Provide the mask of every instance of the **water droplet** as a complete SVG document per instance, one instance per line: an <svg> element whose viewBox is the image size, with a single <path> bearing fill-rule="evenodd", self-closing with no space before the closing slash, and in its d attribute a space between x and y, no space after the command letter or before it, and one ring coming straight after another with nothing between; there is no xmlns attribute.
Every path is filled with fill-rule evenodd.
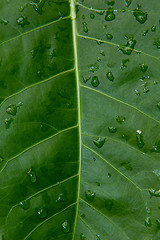
<svg viewBox="0 0 160 240"><path fill-rule="evenodd" d="M124 0L127 7L129 7L131 5L132 1L133 0Z"/></svg>
<svg viewBox="0 0 160 240"><path fill-rule="evenodd" d="M102 56L105 56L105 54L104 50L101 50L100 53Z"/></svg>
<svg viewBox="0 0 160 240"><path fill-rule="evenodd" d="M22 208L22 209L27 210L30 208L30 201L29 200L25 200L25 201L19 203L19 206L23 207Z"/></svg>
<svg viewBox="0 0 160 240"><path fill-rule="evenodd" d="M29 25L30 23L27 19L27 17L23 16L21 16L16 19L17 24L21 26L22 27L26 26L24 25Z"/></svg>
<svg viewBox="0 0 160 240"><path fill-rule="evenodd" d="M89 190L86 192L85 193L86 199L91 202L93 201L95 197L95 193Z"/></svg>
<svg viewBox="0 0 160 240"><path fill-rule="evenodd" d="M160 190L158 190L150 189L149 192L150 196L153 197L151 196L160 197Z"/></svg>
<svg viewBox="0 0 160 240"><path fill-rule="evenodd" d="M83 82L86 83L91 79L91 76L88 77L82 76Z"/></svg>
<svg viewBox="0 0 160 240"><path fill-rule="evenodd" d="M115 19L115 16L114 11L112 7L111 7L109 8L108 8L105 18L106 21L111 21Z"/></svg>
<svg viewBox="0 0 160 240"><path fill-rule="evenodd" d="M80 240L85 240L86 238L82 232L80 235Z"/></svg>
<svg viewBox="0 0 160 240"><path fill-rule="evenodd" d="M133 14L138 22L142 24L146 22L148 14L147 12L143 12L140 8L139 4L138 6L133 12Z"/></svg>
<svg viewBox="0 0 160 240"><path fill-rule="evenodd" d="M83 22L83 30L86 34L88 31L87 23L85 22Z"/></svg>
<svg viewBox="0 0 160 240"><path fill-rule="evenodd" d="M160 48L160 40L159 39L155 39L153 43L153 45L155 45L159 50Z"/></svg>
<svg viewBox="0 0 160 240"><path fill-rule="evenodd" d="M40 1L35 0L29 3L31 4L29 5L33 6L34 10L39 14L42 15L43 11L43 8L45 4L46 0L38 0Z"/></svg>
<svg viewBox="0 0 160 240"><path fill-rule="evenodd" d="M151 213L151 209L147 207L146 206L146 210L149 215Z"/></svg>
<svg viewBox="0 0 160 240"><path fill-rule="evenodd" d="M89 71L92 72L98 71L99 67L99 66L96 62L95 64L91 64L89 67Z"/></svg>
<svg viewBox="0 0 160 240"><path fill-rule="evenodd" d="M33 168L30 168L26 173L30 178L31 182L34 183L38 180L37 179L35 171Z"/></svg>
<svg viewBox="0 0 160 240"><path fill-rule="evenodd" d="M8 129L13 121L13 118L6 118L5 121L6 129Z"/></svg>
<svg viewBox="0 0 160 240"><path fill-rule="evenodd" d="M154 25L151 27L151 31L154 32L156 31L156 25Z"/></svg>
<svg viewBox="0 0 160 240"><path fill-rule="evenodd" d="M117 132L117 128L112 126L110 127L108 127L109 132L112 133L116 133Z"/></svg>
<svg viewBox="0 0 160 240"><path fill-rule="evenodd" d="M93 87L97 87L100 83L98 77L97 76L93 76L91 83Z"/></svg>
<svg viewBox="0 0 160 240"><path fill-rule="evenodd" d="M127 66L126 63L130 61L128 58L123 60L122 61L120 69L123 71Z"/></svg>
<svg viewBox="0 0 160 240"><path fill-rule="evenodd" d="M90 15L91 20L92 19L96 18L95 17L95 16L92 12Z"/></svg>
<svg viewBox="0 0 160 240"><path fill-rule="evenodd" d="M151 219L150 217L147 217L145 221L145 226L147 227L151 227L152 226Z"/></svg>
<svg viewBox="0 0 160 240"><path fill-rule="evenodd" d="M160 153L160 141L156 142L155 141L155 145L154 143L152 151L155 152Z"/></svg>
<svg viewBox="0 0 160 240"><path fill-rule="evenodd" d="M6 111L7 113L13 115L11 116L15 116L17 112L17 106L13 104L11 104L7 107Z"/></svg>
<svg viewBox="0 0 160 240"><path fill-rule="evenodd" d="M140 68L142 72L146 72L148 68L149 67L145 64L140 64Z"/></svg>
<svg viewBox="0 0 160 240"><path fill-rule="evenodd" d="M96 235L97 239L95 240L101 240L100 237L100 235Z"/></svg>
<svg viewBox="0 0 160 240"><path fill-rule="evenodd" d="M127 119L123 116L118 115L117 117L116 115L116 121L121 124Z"/></svg>
<svg viewBox="0 0 160 240"><path fill-rule="evenodd" d="M135 92L136 95L139 96L140 96L140 93L138 89L136 89Z"/></svg>
<svg viewBox="0 0 160 240"><path fill-rule="evenodd" d="M66 202L67 201L67 197L65 193L61 193L58 198L57 197L56 203Z"/></svg>
<svg viewBox="0 0 160 240"><path fill-rule="evenodd" d="M136 139L137 145L139 148L143 148L144 144L142 131L141 130L137 130L136 133Z"/></svg>
<svg viewBox="0 0 160 240"><path fill-rule="evenodd" d="M108 178L111 178L111 173L108 173Z"/></svg>
<svg viewBox="0 0 160 240"><path fill-rule="evenodd" d="M9 23L8 21L4 19L0 19L0 23L6 25Z"/></svg>
<svg viewBox="0 0 160 240"><path fill-rule="evenodd" d="M108 199L106 200L105 201L105 207L108 211L112 211L111 210L114 204L113 200Z"/></svg>
<svg viewBox="0 0 160 240"><path fill-rule="evenodd" d="M112 72L111 71L106 74L106 75L108 79L109 80L113 82L114 81L114 77Z"/></svg>
<svg viewBox="0 0 160 240"><path fill-rule="evenodd" d="M115 4L115 0L106 0L105 2L109 5L113 6Z"/></svg>
<svg viewBox="0 0 160 240"><path fill-rule="evenodd" d="M144 30L144 33L143 31L142 36L146 36L149 31L148 29L146 30Z"/></svg>
<svg viewBox="0 0 160 240"><path fill-rule="evenodd" d="M132 52L136 44L136 40L135 40L131 37L132 38L127 38L127 43L123 46L119 46L119 50L120 50L124 53L122 54L130 55Z"/></svg>
<svg viewBox="0 0 160 240"><path fill-rule="evenodd" d="M157 176L160 177L160 170L157 169L152 172Z"/></svg>
<svg viewBox="0 0 160 240"><path fill-rule="evenodd" d="M101 137L97 138L97 140L94 140L93 143L94 143L96 147L100 148L104 145L106 138L99 138Z"/></svg>
<svg viewBox="0 0 160 240"><path fill-rule="evenodd" d="M113 39L113 35L109 33L106 33L106 36L108 40L112 40Z"/></svg>
<svg viewBox="0 0 160 240"><path fill-rule="evenodd" d="M62 224L62 230L65 234L66 233L70 232L71 226L69 221L65 220Z"/></svg>
<svg viewBox="0 0 160 240"><path fill-rule="evenodd" d="M85 19L85 15L82 15L82 19Z"/></svg>
<svg viewBox="0 0 160 240"><path fill-rule="evenodd" d="M47 211L48 210L44 207L40 209L39 209L37 213L39 218L42 219L46 218L48 214Z"/></svg>

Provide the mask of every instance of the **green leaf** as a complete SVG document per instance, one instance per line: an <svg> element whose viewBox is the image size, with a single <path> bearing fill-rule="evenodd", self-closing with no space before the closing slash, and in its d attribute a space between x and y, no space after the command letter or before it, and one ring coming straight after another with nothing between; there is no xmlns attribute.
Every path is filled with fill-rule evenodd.
<svg viewBox="0 0 160 240"><path fill-rule="evenodd" d="M70 0L23 0L19 1L1 0L0 7L0 126L1 137L0 152L0 240L7 240L118 240L156 240L160 239L160 122L160 89L159 74L160 56L159 1L137 0Z"/></svg>

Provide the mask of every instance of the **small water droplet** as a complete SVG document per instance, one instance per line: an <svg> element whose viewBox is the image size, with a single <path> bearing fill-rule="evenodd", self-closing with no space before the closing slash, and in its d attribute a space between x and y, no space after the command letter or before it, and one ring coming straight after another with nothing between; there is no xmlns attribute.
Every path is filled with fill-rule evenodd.
<svg viewBox="0 0 160 240"><path fill-rule="evenodd" d="M160 177L160 170L157 169L152 172L157 176Z"/></svg>
<svg viewBox="0 0 160 240"><path fill-rule="evenodd" d="M65 220L62 224L62 230L65 234L66 233L70 232L71 226L70 222L67 220Z"/></svg>
<svg viewBox="0 0 160 240"><path fill-rule="evenodd" d="M21 26L22 27L26 26L24 25L29 25L30 23L27 18L28 17L22 16L18 17L16 20L17 24Z"/></svg>
<svg viewBox="0 0 160 240"><path fill-rule="evenodd" d="M82 19L85 19L85 15L82 15Z"/></svg>
<svg viewBox="0 0 160 240"><path fill-rule="evenodd" d="M138 89L136 89L135 92L137 96L140 96L140 93Z"/></svg>
<svg viewBox="0 0 160 240"><path fill-rule="evenodd" d="M160 197L160 190L158 190L150 189L149 192L150 196L152 197L152 196L156 197Z"/></svg>
<svg viewBox="0 0 160 240"><path fill-rule="evenodd" d="M155 39L153 43L153 45L155 45L159 50L160 48L160 39Z"/></svg>
<svg viewBox="0 0 160 240"><path fill-rule="evenodd" d="M93 201L95 197L95 193L93 191L87 190L89 191L85 192L86 199L91 202Z"/></svg>
<svg viewBox="0 0 160 240"><path fill-rule="evenodd" d="M123 71L127 66L126 63L130 61L128 58L123 60L122 61L120 69Z"/></svg>
<svg viewBox="0 0 160 240"><path fill-rule="evenodd" d="M113 200L108 199L106 200L105 201L105 207L108 211L112 211L111 210L114 204Z"/></svg>
<svg viewBox="0 0 160 240"><path fill-rule="evenodd" d="M117 117L116 115L116 121L121 124L127 119L123 116L118 115Z"/></svg>
<svg viewBox="0 0 160 240"><path fill-rule="evenodd" d="M92 19L96 18L95 17L95 16L92 12L90 15L91 20Z"/></svg>
<svg viewBox="0 0 160 240"><path fill-rule="evenodd" d="M88 31L88 27L86 22L83 22L83 30L86 34Z"/></svg>
<svg viewBox="0 0 160 240"><path fill-rule="evenodd" d="M156 31L156 25L154 25L151 27L151 31L154 32Z"/></svg>
<svg viewBox="0 0 160 240"><path fill-rule="evenodd" d="M120 50L124 53L122 54L130 55L132 52L136 44L136 40L135 40L131 37L132 38L127 38L127 42L124 46L120 45L122 46L119 46L119 50Z"/></svg>
<svg viewBox="0 0 160 240"><path fill-rule="evenodd" d="M25 201L19 203L19 206L23 207L22 208L22 209L27 210L30 208L30 201L29 200L25 200Z"/></svg>
<svg viewBox="0 0 160 240"><path fill-rule="evenodd" d="M141 130L137 130L136 133L136 139L137 145L139 148L143 148L144 144L142 131Z"/></svg>
<svg viewBox="0 0 160 240"><path fill-rule="evenodd" d="M148 29L146 30L144 30L144 33L143 31L142 36L146 36L149 31Z"/></svg>
<svg viewBox="0 0 160 240"><path fill-rule="evenodd" d="M91 64L89 67L89 71L91 72L95 72L98 71L99 67L99 66L96 62L95 64Z"/></svg>
<svg viewBox="0 0 160 240"><path fill-rule="evenodd" d="M26 173L30 178L31 182L34 183L38 180L37 179L35 171L33 168L30 168Z"/></svg>
<svg viewBox="0 0 160 240"><path fill-rule="evenodd" d="M42 219L46 218L48 214L47 211L48 210L44 207L40 209L39 209L37 213L39 218Z"/></svg>
<svg viewBox="0 0 160 240"><path fill-rule="evenodd" d="M108 178L111 178L111 173L108 173Z"/></svg>
<svg viewBox="0 0 160 240"><path fill-rule="evenodd" d="M150 217L147 217L145 221L145 226L147 227L151 227L152 226L151 219Z"/></svg>
<svg viewBox="0 0 160 240"><path fill-rule="evenodd" d="M142 24L146 22L148 14L147 12L143 12L140 8L141 8L138 4L138 6L133 12L133 14L138 22Z"/></svg>
<svg viewBox="0 0 160 240"><path fill-rule="evenodd" d="M82 232L80 235L80 240L85 240L86 238Z"/></svg>
<svg viewBox="0 0 160 240"><path fill-rule="evenodd" d="M114 11L112 7L111 7L109 8L108 8L105 18L106 21L111 21L115 19L115 16Z"/></svg>
<svg viewBox="0 0 160 240"><path fill-rule="evenodd" d="M104 50L101 50L100 53L102 56L105 56L105 54Z"/></svg>
<svg viewBox="0 0 160 240"><path fill-rule="evenodd" d="M13 121L13 118L6 118L5 121L6 129L8 129Z"/></svg>
<svg viewBox="0 0 160 240"><path fill-rule="evenodd" d="M6 25L9 23L8 21L4 19L0 19L0 23Z"/></svg>
<svg viewBox="0 0 160 240"><path fill-rule="evenodd" d="M108 79L109 80L113 82L114 81L114 77L112 72L110 70L106 75Z"/></svg>
<svg viewBox="0 0 160 240"><path fill-rule="evenodd" d="M43 12L43 8L45 4L46 0L38 0L40 1L35 0L29 3L32 7L33 5L34 10L39 14L42 15Z"/></svg>
<svg viewBox="0 0 160 240"><path fill-rule="evenodd" d="M116 133L117 132L117 128L112 126L110 127L108 127L109 132L112 133Z"/></svg>
<svg viewBox="0 0 160 240"><path fill-rule="evenodd" d="M66 202L67 201L67 197L65 193L61 193L58 197L56 201L56 203Z"/></svg>
<svg viewBox="0 0 160 240"><path fill-rule="evenodd" d="M151 213L151 209L147 207L146 206L146 210L149 215Z"/></svg>
<svg viewBox="0 0 160 240"><path fill-rule="evenodd" d="M88 77L82 76L83 82L86 83L91 79L91 76Z"/></svg>
<svg viewBox="0 0 160 240"><path fill-rule="evenodd" d="M94 143L96 147L100 148L104 145L106 138L99 138L101 137L97 138L97 140L94 140L93 143Z"/></svg>
<svg viewBox="0 0 160 240"><path fill-rule="evenodd" d="M93 76L91 83L93 87L97 87L100 83L98 77L97 76Z"/></svg>
<svg viewBox="0 0 160 240"><path fill-rule="evenodd" d="M155 145L154 143L152 151L155 152L160 153L160 141L156 142L155 141Z"/></svg>
<svg viewBox="0 0 160 240"><path fill-rule="evenodd" d="M106 33L106 36L108 40L112 40L113 39L113 35L109 33Z"/></svg>
<svg viewBox="0 0 160 240"><path fill-rule="evenodd" d="M113 6L115 4L115 0L106 0L105 2L109 5Z"/></svg>
<svg viewBox="0 0 160 240"><path fill-rule="evenodd" d="M149 67L145 64L140 64L140 68L142 72L146 72L148 68Z"/></svg>
<svg viewBox="0 0 160 240"><path fill-rule="evenodd" d="M132 1L133 0L124 0L127 7L129 7L131 5Z"/></svg>

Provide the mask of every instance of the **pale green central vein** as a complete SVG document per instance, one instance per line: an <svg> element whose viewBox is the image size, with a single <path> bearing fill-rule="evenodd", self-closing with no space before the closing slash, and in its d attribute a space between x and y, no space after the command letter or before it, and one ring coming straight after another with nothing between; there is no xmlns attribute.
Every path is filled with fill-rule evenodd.
<svg viewBox="0 0 160 240"><path fill-rule="evenodd" d="M41 226L45 223L47 222L56 216L60 214L71 207L75 205L77 202L75 202L71 204L59 212L53 215L42 222L35 227L24 239L25 240L35 231Z"/></svg>
<svg viewBox="0 0 160 240"><path fill-rule="evenodd" d="M136 107L130 104L123 101L112 96L107 94L95 89L91 88L87 86L85 86L81 84L81 87L85 88L91 91L93 91L102 95L115 101L125 105L139 112L145 116L151 119L159 124L160 124L160 121L149 115Z"/></svg>
<svg viewBox="0 0 160 240"><path fill-rule="evenodd" d="M6 167L8 164L8 163L17 158L26 152L43 143L61 134L73 129L78 127L78 123L77 125L64 129L53 135L47 138L46 138L35 144L22 151L22 152L15 156L7 160L6 162L0 171L1 174L2 172Z"/></svg>
<svg viewBox="0 0 160 240"><path fill-rule="evenodd" d="M0 107L5 103L3 102L5 102L9 99L15 96L16 96L21 93L29 89L37 86L41 84L45 83L58 77L71 72L74 71L74 67L73 69L70 69L59 73L55 75L50 77L51 78L48 78L36 83L24 88L18 92L15 93L7 97L1 102Z"/></svg>
<svg viewBox="0 0 160 240"><path fill-rule="evenodd" d="M29 31L23 33L19 35L5 41L1 43L0 42L0 46L1 46L7 43L17 39L24 36L36 31L49 26L55 23L59 22L63 20L68 19L71 17L69 16L61 18L49 23L43 25L36 28L32 29Z"/></svg>
<svg viewBox="0 0 160 240"><path fill-rule="evenodd" d="M124 47L126 46L121 45L116 43L110 42L96 38L92 37L79 34L77 34L78 37L90 40L97 41L99 42L108 44L113 46L120 47L120 46ZM127 47L129 48L127 49L129 49L137 53L140 53L156 60L159 62L160 62L160 58L154 56L148 53L144 52L143 51Z"/></svg>
<svg viewBox="0 0 160 240"><path fill-rule="evenodd" d="M123 231L122 230L116 223L115 223L107 216L94 207L92 206L94 205L91 205L83 199L81 198L79 199L82 201L92 209L98 213L106 219L120 232L124 235L125 235L125 237L129 240L131 239L126 235L127 234Z"/></svg>

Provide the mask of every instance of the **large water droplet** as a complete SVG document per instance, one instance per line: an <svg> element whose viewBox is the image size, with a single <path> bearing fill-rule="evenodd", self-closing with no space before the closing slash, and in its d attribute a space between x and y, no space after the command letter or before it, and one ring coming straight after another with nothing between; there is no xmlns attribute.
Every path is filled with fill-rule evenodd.
<svg viewBox="0 0 160 240"><path fill-rule="evenodd" d="M112 72L110 70L106 75L108 79L109 80L113 82L114 81L114 77Z"/></svg>
<svg viewBox="0 0 160 240"><path fill-rule="evenodd" d="M114 204L113 200L108 199L106 200L105 201L105 207L108 211L112 211L111 210Z"/></svg>
<svg viewBox="0 0 160 240"><path fill-rule="evenodd" d="M140 149L141 148L144 146L143 135L141 130L137 130L136 133L136 139L137 145Z"/></svg>
<svg viewBox="0 0 160 240"><path fill-rule="evenodd" d="M67 220L65 220L62 224L62 230L64 233L68 233L70 231L71 227L70 222Z"/></svg>
<svg viewBox="0 0 160 240"><path fill-rule="evenodd" d="M6 118L5 121L6 129L8 129L13 121L13 118Z"/></svg>
<svg viewBox="0 0 160 240"><path fill-rule="evenodd" d="M117 128L112 126L110 127L108 127L109 132L112 133L116 133L117 132Z"/></svg>
<svg viewBox="0 0 160 240"><path fill-rule="evenodd" d="M133 12L133 14L138 22L142 24L146 22L148 14L147 12L143 12L140 8L139 4L138 6Z"/></svg>
<svg viewBox="0 0 160 240"><path fill-rule="evenodd" d="M99 138L101 137L97 138L97 140L94 140L93 143L94 143L96 147L100 148L104 145L106 138Z"/></svg>
<svg viewBox="0 0 160 240"><path fill-rule="evenodd" d="M47 211L48 210L44 207L40 209L39 209L37 213L39 218L42 219L46 218L48 214Z"/></svg>
<svg viewBox="0 0 160 240"><path fill-rule="evenodd" d="M146 72L148 68L149 67L145 64L140 64L140 68L142 72Z"/></svg>
<svg viewBox="0 0 160 240"><path fill-rule="evenodd" d="M119 50L121 50L124 54L129 55L131 54L136 44L136 40L135 40L131 37L132 38L127 38L127 43L123 46L119 46Z"/></svg>
<svg viewBox="0 0 160 240"><path fill-rule="evenodd" d="M83 30L86 34L88 31L88 27L86 22L83 22Z"/></svg>
<svg viewBox="0 0 160 240"><path fill-rule="evenodd" d="M24 25L29 25L30 23L27 18L28 17L22 16L18 17L16 20L17 24L21 26L22 27L26 26Z"/></svg>
<svg viewBox="0 0 160 240"><path fill-rule="evenodd" d="M93 191L87 190L89 191L85 192L86 199L91 202L93 201L95 197L95 193Z"/></svg>
<svg viewBox="0 0 160 240"><path fill-rule="evenodd" d="M156 197L160 197L160 189L158 190L151 189L150 188L149 193L151 197L153 196Z"/></svg>
<svg viewBox="0 0 160 240"><path fill-rule="evenodd" d="M29 200L25 200L25 201L19 203L19 206L23 207L22 208L22 209L27 210L30 208L30 201Z"/></svg>
<svg viewBox="0 0 160 240"><path fill-rule="evenodd" d="M115 16L113 8L109 7L111 8L108 8L105 18L106 21L111 21L115 19Z"/></svg>
<svg viewBox="0 0 160 240"><path fill-rule="evenodd" d="M26 173L30 178L31 182L34 183L38 180L37 179L35 171L33 168L30 168Z"/></svg>
<svg viewBox="0 0 160 240"><path fill-rule="evenodd" d="M91 83L93 87L97 87L100 83L98 77L97 76L93 76Z"/></svg>
<svg viewBox="0 0 160 240"><path fill-rule="evenodd" d="M151 227L152 226L151 219L150 217L147 217L145 221L145 226L147 227Z"/></svg>

